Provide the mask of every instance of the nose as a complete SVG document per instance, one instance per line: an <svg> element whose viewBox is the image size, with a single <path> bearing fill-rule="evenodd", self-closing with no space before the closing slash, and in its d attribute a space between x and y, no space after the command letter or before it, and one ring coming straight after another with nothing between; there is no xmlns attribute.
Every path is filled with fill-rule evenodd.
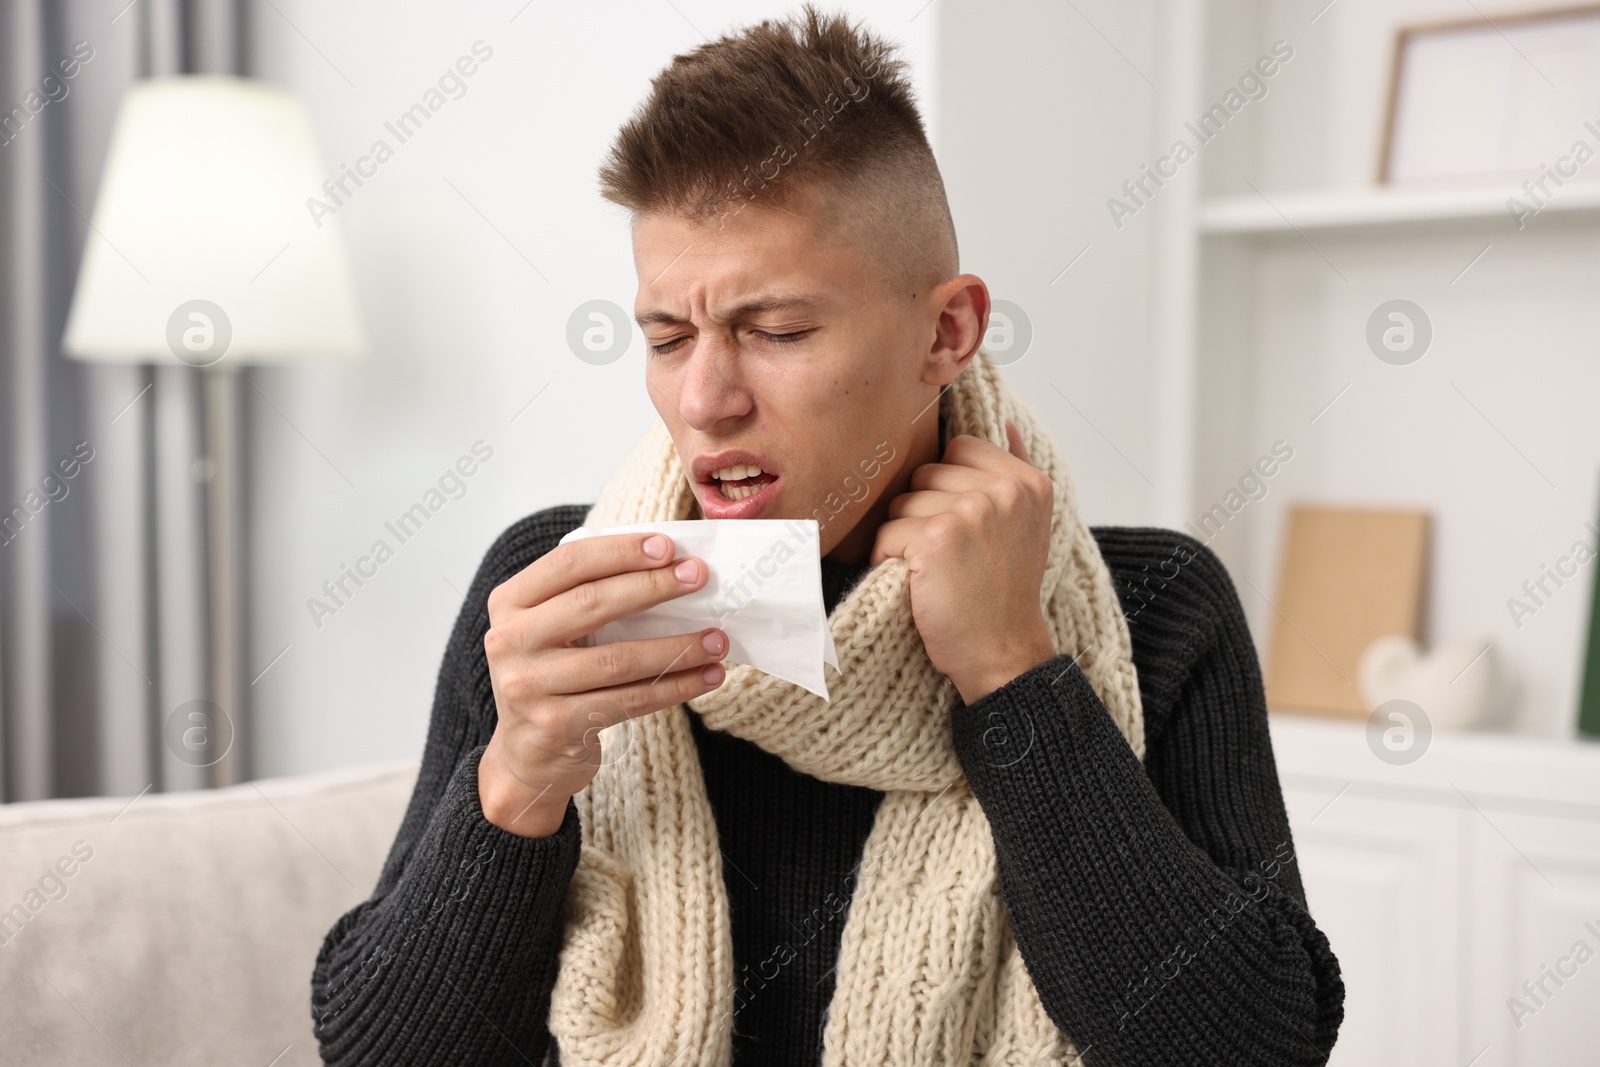
<svg viewBox="0 0 1600 1067"><path fill-rule="evenodd" d="M680 414L688 425L701 433L714 434L729 420L736 420L748 415L753 406L753 397L743 381L736 347L725 339L702 335L682 367L677 400Z"/></svg>

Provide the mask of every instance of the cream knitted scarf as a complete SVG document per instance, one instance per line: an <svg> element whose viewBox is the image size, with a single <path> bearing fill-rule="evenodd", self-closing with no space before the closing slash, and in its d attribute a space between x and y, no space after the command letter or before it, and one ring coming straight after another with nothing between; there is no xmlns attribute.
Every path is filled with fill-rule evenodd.
<svg viewBox="0 0 1600 1067"><path fill-rule="evenodd" d="M717 831L686 714L699 713L707 726L752 741L806 775L885 791L868 838L847 912L823 1042L825 1067L1076 1064L1076 1052L1045 1012L1013 938L999 884L992 832L956 758L949 721L959 694L928 660L913 622L905 562L891 558L868 572L829 616L841 666L830 704L790 683L732 664L721 687L700 699L609 727L599 737L609 754L591 784L574 798L581 821L581 856L566 899L564 938L548 1021L564 1067L725 1067L730 1061L736 990L728 903ZM1006 448L1005 418L1013 419L1032 458L1054 483L1054 512L1041 604L1057 650L1073 654L1136 754L1143 756L1142 715L1128 631L1098 546L1077 516L1073 488L1063 459L1040 425L980 354L961 372L941 400L947 435L972 434ZM609 481L584 522L589 527L695 518L694 495L665 426L658 422Z"/></svg>

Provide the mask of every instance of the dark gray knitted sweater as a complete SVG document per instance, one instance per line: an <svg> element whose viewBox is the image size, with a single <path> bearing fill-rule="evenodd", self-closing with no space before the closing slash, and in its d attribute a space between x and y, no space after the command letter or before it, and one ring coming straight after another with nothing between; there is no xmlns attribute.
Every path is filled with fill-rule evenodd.
<svg viewBox="0 0 1600 1067"><path fill-rule="evenodd" d="M1160 529L1095 528L1127 616L1143 704L1147 757L1141 766L1071 657L1057 656L952 715L956 751L994 833L1003 895L1024 962L1050 1016L1077 1044L1088 1067L1279 1067L1325 1063L1343 1017L1343 987L1330 945L1308 915L1271 748L1257 658L1233 585L1216 556L1188 535ZM541 1064L556 1053L545 1024L561 938L562 900L578 858L580 821L570 800L562 829L547 839L520 838L487 822L478 803L475 767L497 719L483 647L488 591L553 547L587 512L582 505L542 510L510 527L487 552L460 612L439 673L427 743L413 797L373 896L340 918L326 937L312 976L312 1014L324 1061L339 1065ZM734 1059L739 1065L816 1065L852 877L883 793L805 776L750 742L708 729L690 714L724 859L737 979ZM865 571L824 561L824 592L829 611Z"/></svg>

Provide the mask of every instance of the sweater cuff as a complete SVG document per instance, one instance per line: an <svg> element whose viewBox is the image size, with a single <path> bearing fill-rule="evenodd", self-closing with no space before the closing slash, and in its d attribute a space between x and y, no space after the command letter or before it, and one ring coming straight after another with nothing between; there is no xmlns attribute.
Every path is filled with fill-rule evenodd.
<svg viewBox="0 0 1600 1067"><path fill-rule="evenodd" d="M562 907L582 846L577 806L569 799L563 823L556 833L546 838L524 838L492 824L484 817L478 797L477 767L484 745L466 753L456 768L391 893L342 917L323 951L337 954L325 988L313 992L317 1031L326 1048L374 1040L372 1029L410 1029L420 1017L459 1018L461 1005L406 1003L425 974L434 996L471 1002L467 1017L489 1018L502 1028L525 1026L516 1016L535 1007L527 998L547 992L562 934ZM528 975L530 965L549 974Z"/></svg>
<svg viewBox="0 0 1600 1067"><path fill-rule="evenodd" d="M1009 768L1014 768L1039 755L1044 736L1063 731L1081 736L1086 728L1097 744L1121 739L1130 759L1138 762L1071 655L1061 653L1033 667L969 705L959 700L952 714L953 741L959 760L975 788ZM1059 722L1063 715L1073 718L1071 723Z"/></svg>
<svg viewBox="0 0 1600 1067"><path fill-rule="evenodd" d="M452 926L465 922L467 929L456 928L456 935L473 933L472 922L492 927L503 922L508 914L543 915L559 908L578 862L581 834L577 809L570 797L558 832L540 839L517 835L488 821L481 807L478 786L478 765L486 746L480 746L468 752L458 764L412 856L397 891L408 899L408 922L449 914ZM419 913L412 911L424 901Z"/></svg>

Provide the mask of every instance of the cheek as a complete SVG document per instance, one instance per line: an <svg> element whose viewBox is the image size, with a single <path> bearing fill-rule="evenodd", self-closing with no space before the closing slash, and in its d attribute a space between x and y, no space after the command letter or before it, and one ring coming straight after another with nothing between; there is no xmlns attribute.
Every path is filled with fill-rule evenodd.
<svg viewBox="0 0 1600 1067"><path fill-rule="evenodd" d="M658 370L654 363L647 363L644 380L650 400L655 409L669 427L676 427L681 421L676 405L678 390L678 384L671 375Z"/></svg>

